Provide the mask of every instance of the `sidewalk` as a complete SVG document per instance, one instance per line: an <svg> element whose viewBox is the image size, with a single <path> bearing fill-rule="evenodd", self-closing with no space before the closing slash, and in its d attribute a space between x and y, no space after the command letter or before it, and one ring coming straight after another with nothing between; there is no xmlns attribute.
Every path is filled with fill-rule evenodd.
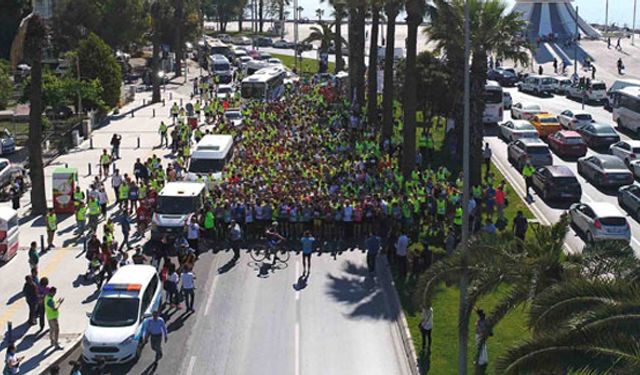
<svg viewBox="0 0 640 375"><path fill-rule="evenodd" d="M98 294L94 285L84 285L81 275L86 271L87 262L83 254L83 239L74 235L75 219L73 215L64 216L58 215L58 230L54 242L56 247L41 256L39 268L39 277L49 277L50 285L58 287L58 296L65 298L60 315L60 340L64 350L55 351L49 344L48 327L41 333L38 325L30 327L26 324L28 309L21 292L25 274L29 274L27 250L31 241L36 241L40 247L40 237L46 234L42 218L22 218L20 228L20 251L8 264L0 265L0 293L8 299L0 302L0 326L4 335L9 322L13 323L13 338L18 350L18 355L26 357L21 368L21 374L42 372L80 342L87 320L86 314L91 311ZM90 143L87 139L75 149L53 161L45 170L47 201L52 205L51 177L56 168L67 165L78 169L78 184L85 191L98 173L97 163L103 147L110 151L110 138L115 133L122 135L120 154L121 158L115 162L121 173L133 174L132 167L138 157L144 160L155 153L166 161L169 154L166 149L154 149L159 143L158 127L161 120L169 124L170 94L177 103L182 98L186 103L189 99L188 95L182 95L177 92L182 86L182 78L179 85L171 85L163 95L166 99L166 107L161 103L143 106L143 101L150 102L151 92L137 93L134 101L121 109L119 116L113 116L109 124L92 132L94 149L90 149ZM115 200L114 192L110 187L110 178L104 182L110 201L109 214L113 216L118 211L111 205ZM115 223L116 240L120 242L122 237L120 226ZM5 338L0 345L0 356L4 357L7 342ZM23 197L21 214L29 200L29 191ZM98 235L102 236L102 221L99 226ZM91 164L92 175L88 175L88 164ZM134 117L129 112L135 108ZM155 109L156 118L152 117Z"/></svg>

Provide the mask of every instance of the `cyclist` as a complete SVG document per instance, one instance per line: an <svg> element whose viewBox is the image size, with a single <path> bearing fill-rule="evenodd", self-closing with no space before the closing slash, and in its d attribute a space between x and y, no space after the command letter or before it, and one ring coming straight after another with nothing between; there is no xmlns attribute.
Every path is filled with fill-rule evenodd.
<svg viewBox="0 0 640 375"><path fill-rule="evenodd" d="M273 263L275 264L277 257L276 245L280 242L285 240L285 237L281 235L278 231L278 223L279 222L275 221L266 229L265 234L269 250L273 253L274 257ZM270 258L271 254L268 254L267 257Z"/></svg>

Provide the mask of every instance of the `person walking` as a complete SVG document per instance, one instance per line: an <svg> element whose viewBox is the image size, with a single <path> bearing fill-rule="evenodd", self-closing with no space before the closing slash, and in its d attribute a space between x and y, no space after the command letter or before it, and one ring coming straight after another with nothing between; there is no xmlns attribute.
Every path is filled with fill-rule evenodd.
<svg viewBox="0 0 640 375"><path fill-rule="evenodd" d="M479 368L479 372L477 373L483 374L485 373L488 365L488 354L487 345L486 341L488 337L492 335L487 325L486 320L486 315L482 309L477 309L478 321L477 319L475 330L475 337L478 355L476 359L476 363Z"/></svg>
<svg viewBox="0 0 640 375"><path fill-rule="evenodd" d="M376 260L378 254L381 246L381 238L372 232L370 232L367 239L365 241L365 246L367 251L366 260L369 273L372 274L375 272Z"/></svg>
<svg viewBox="0 0 640 375"><path fill-rule="evenodd" d="M123 248L126 246L127 250L131 249L131 247L129 243L129 239L131 228L131 223L129 217L125 214L121 215L121 216L119 221L123 235L123 239L119 249L118 251L122 252Z"/></svg>
<svg viewBox="0 0 640 375"><path fill-rule="evenodd" d="M106 149L103 149L103 153L101 155L99 159L100 165L100 177L106 179L109 175L109 168L111 164L112 160L111 156L108 154Z"/></svg>
<svg viewBox="0 0 640 375"><path fill-rule="evenodd" d="M31 270L32 269L37 269L39 263L39 259L40 257L38 253L37 247L37 243L34 241L32 241L28 252L28 262Z"/></svg>
<svg viewBox="0 0 640 375"><path fill-rule="evenodd" d="M422 340L422 350L424 351L426 344L426 339L428 339L427 353L431 353L432 336L433 318L433 310L432 306L422 309L422 318L419 324L420 331Z"/></svg>
<svg viewBox="0 0 640 375"><path fill-rule="evenodd" d="M514 236L524 241L528 227L528 222L527 218L523 215L522 211L518 211L516 215L513 220L513 232Z"/></svg>
<svg viewBox="0 0 640 375"><path fill-rule="evenodd" d="M168 334L166 325L164 319L159 316L158 310L154 310L151 317L145 321L145 340L150 340L152 350L155 352L155 361L153 362L158 362L162 358L163 354L162 349L162 341L167 342L167 336Z"/></svg>
<svg viewBox="0 0 640 375"><path fill-rule="evenodd" d="M543 69L542 65L539 65L538 72L539 75L542 75L543 73Z"/></svg>
<svg viewBox="0 0 640 375"><path fill-rule="evenodd" d="M558 74L557 73L558 67L558 63L557 58L554 57L553 60L553 65L554 73Z"/></svg>
<svg viewBox="0 0 640 375"><path fill-rule="evenodd" d="M595 65L592 65L591 71L592 75L591 73L591 79L594 80L595 80L596 69Z"/></svg>
<svg viewBox="0 0 640 375"><path fill-rule="evenodd" d="M122 138L123 137L119 135L115 133L114 133L110 142L112 149L111 155L114 160L120 159L120 147Z"/></svg>
<svg viewBox="0 0 640 375"><path fill-rule="evenodd" d="M159 132L161 140L160 141L160 146L158 147L162 148L164 146L168 147L168 128L164 121L161 121L159 128Z"/></svg>
<svg viewBox="0 0 640 375"><path fill-rule="evenodd" d="M315 239L311 234L311 232L307 230L301 240L302 246L302 254L303 272L303 276L310 274L311 261L311 257L313 250L313 246Z"/></svg>
<svg viewBox="0 0 640 375"><path fill-rule="evenodd" d="M190 266L184 266L183 270L180 276L181 286L181 290L185 300L185 305L188 311L195 312L193 307L194 303L195 292L194 294L195 287L194 283L195 277Z"/></svg>
<svg viewBox="0 0 640 375"><path fill-rule="evenodd" d="M620 57L617 61L616 66L617 64L617 70L619 75L622 75L624 72L625 67L623 62L621 58Z"/></svg>
<svg viewBox="0 0 640 375"><path fill-rule="evenodd" d="M76 204L75 208L76 228L75 234L79 235L77 236L82 236L84 232L86 221L87 206L81 201Z"/></svg>
<svg viewBox="0 0 640 375"><path fill-rule="evenodd" d="M186 229L187 235L187 242L189 243L189 247L195 251L196 256L199 256L199 245L200 227L195 216L193 216L190 223L188 224Z"/></svg>
<svg viewBox="0 0 640 375"><path fill-rule="evenodd" d="M617 50L622 51L621 42L621 37L618 37L615 48Z"/></svg>
<svg viewBox="0 0 640 375"><path fill-rule="evenodd" d="M29 309L29 313L28 322L29 325L35 325L38 305L38 287L30 274L25 277L25 283L22 290L24 296Z"/></svg>
<svg viewBox="0 0 640 375"><path fill-rule="evenodd" d="M535 172L535 168L532 166L531 161L527 158L525 166L523 168L522 173L525 180L526 195L526 199L528 200L532 198L529 191L532 186L532 177Z"/></svg>
<svg viewBox="0 0 640 375"><path fill-rule="evenodd" d="M491 161L492 155L492 151L490 147L489 143L485 143L485 146L483 150L483 154L484 162L486 169L486 174L488 174L490 170Z"/></svg>
<svg viewBox="0 0 640 375"><path fill-rule="evenodd" d="M240 243L242 239L242 231L240 225L234 220L232 220L228 228L229 237L234 255L233 254L233 259L235 260L239 259L240 255Z"/></svg>
<svg viewBox="0 0 640 375"><path fill-rule="evenodd" d="M49 336L51 341L51 345L58 349L63 349L59 344L59 310L61 305L65 300L62 298L54 299L57 291L56 287L51 287L47 295L44 300L45 314L48 322L49 328Z"/></svg>
<svg viewBox="0 0 640 375"><path fill-rule="evenodd" d="M396 242L395 247L396 260L397 262L401 280L405 280L407 269L407 257L408 253L409 239L407 235L402 231Z"/></svg>
<svg viewBox="0 0 640 375"><path fill-rule="evenodd" d="M11 375L20 374L20 365L23 360L26 357L22 356L18 357L16 353L17 353L16 347L12 342L7 346L7 350L5 356L5 366L3 371L3 375Z"/></svg>
<svg viewBox="0 0 640 375"><path fill-rule="evenodd" d="M53 240L54 242L55 233L57 229L57 217L52 207L48 212L46 216L46 225L48 249L54 248Z"/></svg>

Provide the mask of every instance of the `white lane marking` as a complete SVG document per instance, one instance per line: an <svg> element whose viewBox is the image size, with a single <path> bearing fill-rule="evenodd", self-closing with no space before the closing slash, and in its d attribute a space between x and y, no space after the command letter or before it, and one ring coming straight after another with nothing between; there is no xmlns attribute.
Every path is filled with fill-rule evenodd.
<svg viewBox="0 0 640 375"><path fill-rule="evenodd" d="M298 320L297 319L295 324L294 343L294 373L295 375L299 375L300 373L300 324Z"/></svg>
<svg viewBox="0 0 640 375"><path fill-rule="evenodd" d="M295 274L297 278L300 273L299 272L300 266L300 262L298 259L296 262L296 269ZM295 300L298 301L299 301L300 297L300 292L299 288L296 288L295 295Z"/></svg>
<svg viewBox="0 0 640 375"><path fill-rule="evenodd" d="M186 375L192 375L194 369L196 358L195 356L191 356L188 366L187 370Z"/></svg>
<svg viewBox="0 0 640 375"><path fill-rule="evenodd" d="M204 316L208 316L210 308L212 304L216 286L219 275L215 275L212 282L208 297L207 298L207 302L205 307Z"/></svg>

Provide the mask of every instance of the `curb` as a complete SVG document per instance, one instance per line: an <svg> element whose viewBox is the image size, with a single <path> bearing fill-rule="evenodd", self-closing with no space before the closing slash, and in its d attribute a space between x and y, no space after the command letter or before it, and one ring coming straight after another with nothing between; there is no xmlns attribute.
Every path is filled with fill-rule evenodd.
<svg viewBox="0 0 640 375"><path fill-rule="evenodd" d="M390 285L392 289L390 293L391 301L389 301L392 307L397 309L399 312L398 316L395 322L402 338L402 343L405 354L409 363L409 369L412 375L419 375L420 373L418 363L418 359L408 325L393 278L392 278L389 265L387 260L386 255L380 254L377 261L381 267L378 267L379 270L385 270L379 275L385 278L385 285Z"/></svg>
<svg viewBox="0 0 640 375"><path fill-rule="evenodd" d="M81 336L69 345L65 347L65 350L59 358L55 360L51 363L46 366L46 367L37 373L40 375L44 375L48 374L50 369L55 365L59 365L63 362L68 359L71 353L76 350L82 341L83 335L79 335Z"/></svg>

